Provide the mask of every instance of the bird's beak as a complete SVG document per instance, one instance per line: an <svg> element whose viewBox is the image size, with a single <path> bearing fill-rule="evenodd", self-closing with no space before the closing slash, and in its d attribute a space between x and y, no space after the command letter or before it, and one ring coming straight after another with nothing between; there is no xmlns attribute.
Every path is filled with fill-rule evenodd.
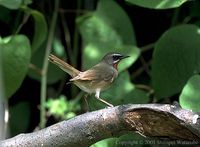
<svg viewBox="0 0 200 147"><path fill-rule="evenodd" d="M131 56L122 56L120 59L120 60L123 59L130 57Z"/></svg>

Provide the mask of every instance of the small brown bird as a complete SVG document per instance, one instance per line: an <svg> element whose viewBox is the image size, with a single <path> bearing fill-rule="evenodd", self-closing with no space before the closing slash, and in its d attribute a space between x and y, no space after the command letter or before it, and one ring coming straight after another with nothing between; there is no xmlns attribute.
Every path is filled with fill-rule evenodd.
<svg viewBox="0 0 200 147"><path fill-rule="evenodd" d="M130 56L125 56L119 53L107 53L98 64L87 70L83 72L80 71L70 65L62 60L51 54L50 53L49 59L51 62L58 66L64 71L68 73L72 78L71 77L70 82L72 82L78 87L82 90L90 94L95 93L95 97L102 102L111 107L113 107L113 105L100 98L100 93L101 91L106 89L107 88L111 85L118 75L118 71L117 66L118 68L118 63L123 59L128 57Z"/></svg>

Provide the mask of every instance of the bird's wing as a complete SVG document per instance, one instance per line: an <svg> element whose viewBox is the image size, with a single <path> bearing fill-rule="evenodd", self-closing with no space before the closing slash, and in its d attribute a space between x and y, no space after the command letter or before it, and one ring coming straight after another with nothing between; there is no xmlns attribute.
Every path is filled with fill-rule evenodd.
<svg viewBox="0 0 200 147"><path fill-rule="evenodd" d="M111 81L112 82L116 76L114 72L112 70L111 72L113 73L108 73L103 75L102 79L105 81Z"/></svg>
<svg viewBox="0 0 200 147"><path fill-rule="evenodd" d="M106 73L105 71L104 73L105 69L104 70L103 72L101 67L100 69L99 66L96 66L84 72L80 72L77 76L71 79L70 81L83 80L89 80L98 81L96 82L100 81L105 80L103 81L108 81L112 80L115 75L114 71L108 69L107 71L106 69Z"/></svg>
<svg viewBox="0 0 200 147"><path fill-rule="evenodd" d="M98 79L99 75L95 70L88 70L84 72L81 72L75 77L71 79L70 80L70 81L83 80L93 80Z"/></svg>

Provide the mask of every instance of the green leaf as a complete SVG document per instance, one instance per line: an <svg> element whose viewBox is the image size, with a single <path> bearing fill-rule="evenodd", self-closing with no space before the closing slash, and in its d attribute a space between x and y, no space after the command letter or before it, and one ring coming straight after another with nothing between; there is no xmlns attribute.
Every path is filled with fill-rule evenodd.
<svg viewBox="0 0 200 147"><path fill-rule="evenodd" d="M20 103L19 103L11 107L10 108L10 128L12 136L14 136L18 134L27 132L28 127L30 122L30 104L27 102L22 102Z"/></svg>
<svg viewBox="0 0 200 147"><path fill-rule="evenodd" d="M147 140L149 141L145 141L146 138L145 138L137 133L129 133L121 136L115 141L116 147L128 147L133 146L142 147L147 146L148 142L149 144L150 146L150 143L155 144L154 142L150 142L150 139Z"/></svg>
<svg viewBox="0 0 200 147"><path fill-rule="evenodd" d="M30 62L31 54L31 50L29 41L27 37L23 35L17 35L15 36L7 37L1 40L0 43L1 48L0 48L2 51L2 59L3 65L2 63L3 71L3 75L5 91L6 98L8 98L15 93L20 86L24 79L28 70L28 67Z"/></svg>
<svg viewBox="0 0 200 147"><path fill-rule="evenodd" d="M8 9L4 7L1 7L0 5L0 13L1 11L0 19L1 23L5 23L5 25L9 25L11 23L12 19L13 19L11 15L12 15L12 11L11 11ZM8 31L7 33L9 33Z"/></svg>
<svg viewBox="0 0 200 147"><path fill-rule="evenodd" d="M23 5L26 5L24 6L31 4L32 2L32 0L23 0Z"/></svg>
<svg viewBox="0 0 200 147"><path fill-rule="evenodd" d="M69 112L66 114L65 115L63 118L65 119L69 119L75 117L77 115L73 112Z"/></svg>
<svg viewBox="0 0 200 147"><path fill-rule="evenodd" d="M30 14L33 16L35 24L35 28L34 35L32 43L32 52L35 52L44 42L47 36L47 25L44 15L40 12L36 10L32 10L31 9Z"/></svg>
<svg viewBox="0 0 200 147"><path fill-rule="evenodd" d="M179 7L184 3L188 1L189 0L125 0L128 2L132 4L147 8L158 9L166 9Z"/></svg>
<svg viewBox="0 0 200 147"><path fill-rule="evenodd" d="M98 142L92 145L91 147L111 147L115 146L115 142L117 141L117 138L107 138L109 139L105 139Z"/></svg>
<svg viewBox="0 0 200 147"><path fill-rule="evenodd" d="M54 116L55 118L68 119L73 117L76 116L76 111L80 111L80 107L78 103L74 104L74 101L72 100L68 101L66 97L64 95L60 95L58 98L50 99L49 98L45 105L48 110L48 112L49 114Z"/></svg>
<svg viewBox="0 0 200 147"><path fill-rule="evenodd" d="M181 25L170 29L163 34L155 45L155 49L153 54L152 71L152 80L156 95L160 98L165 97L171 96L181 91L181 90L189 78L196 73L200 73L200 48L199 50L200 44L200 30L197 26L191 25Z"/></svg>
<svg viewBox="0 0 200 147"><path fill-rule="evenodd" d="M56 66L54 64L50 63L49 62L47 77L47 82L48 84L52 84L57 82L62 79L68 74L66 73ZM43 62L44 58L45 50L45 46L41 46L40 49L37 50L32 57L31 62L31 63L39 69L42 69ZM61 41L55 38L53 42L53 54L54 54L60 58L64 60L66 59L66 55L64 51L64 47L60 46L62 45L60 42L58 46L57 44ZM29 71L28 75L32 78L38 81L42 80L41 79L41 73L37 73L39 72L32 68Z"/></svg>
<svg viewBox="0 0 200 147"><path fill-rule="evenodd" d="M64 116L65 112L69 109L68 106L68 101L67 101L65 96L60 96L60 98L54 99L49 99L46 104L47 109L49 110L49 114L54 115L57 117L61 117Z"/></svg>
<svg viewBox="0 0 200 147"><path fill-rule="evenodd" d="M111 30L116 33L118 37L120 37L122 42L125 44L135 45L136 43L135 37L134 34L134 30L130 19L126 13L115 1L111 0L102 0L100 1L99 1L97 9L94 13L94 17L95 15L100 22L101 20L103 24L104 22L105 27L110 27ZM103 31L102 33L102 35L107 35L109 36L109 32L104 32L107 34L103 34ZM111 36L109 38L110 39L112 39ZM102 32L103 30L103 28L102 26ZM105 37L103 40L106 39ZM96 29L98 29L97 27ZM110 11L111 10L113 11Z"/></svg>
<svg viewBox="0 0 200 147"><path fill-rule="evenodd" d="M22 0L0 0L0 5L1 5L9 9L17 9L21 6L22 2Z"/></svg>
<svg viewBox="0 0 200 147"><path fill-rule="evenodd" d="M128 133L130 134L126 134L121 136L117 138L111 138L102 140L92 145L91 147L127 147L134 146L141 147L145 145L145 138L138 134L134 133ZM150 144L150 139L148 140L149 142ZM154 143L153 141L152 143Z"/></svg>
<svg viewBox="0 0 200 147"><path fill-rule="evenodd" d="M77 21L80 31L82 37L85 45L83 53L83 65L85 69L89 68L95 64L99 62L104 55L109 52L119 52L132 57L123 61L125 63L124 66L121 66L120 71L124 69L129 67L135 61L139 55L139 49L135 46L136 42L135 40L134 31L130 20L125 12L116 2L109 0L101 0L98 4L97 10L93 13L88 14L78 18Z"/></svg>
<svg viewBox="0 0 200 147"><path fill-rule="evenodd" d="M200 16L200 8L199 10L200 6L200 1L192 1L194 2L190 3L189 7L190 11L189 9L190 15L191 18L196 17L198 18L197 22L199 20Z"/></svg>
<svg viewBox="0 0 200 147"><path fill-rule="evenodd" d="M140 104L144 103L148 103L149 101L149 97L148 93L139 89L134 88L133 90L126 94L125 95L123 101L123 103L127 103L126 104L130 103L134 104L132 103L136 104L140 103Z"/></svg>
<svg viewBox="0 0 200 147"><path fill-rule="evenodd" d="M32 0L0 0L0 5L1 5L9 9L19 9L22 5L26 5L25 6L32 3Z"/></svg>
<svg viewBox="0 0 200 147"><path fill-rule="evenodd" d="M180 103L180 105L183 107L181 108L189 109L193 111L200 112L200 90L199 92L200 86L200 75L195 75L193 76L189 79L187 83L184 87L181 94L179 99Z"/></svg>

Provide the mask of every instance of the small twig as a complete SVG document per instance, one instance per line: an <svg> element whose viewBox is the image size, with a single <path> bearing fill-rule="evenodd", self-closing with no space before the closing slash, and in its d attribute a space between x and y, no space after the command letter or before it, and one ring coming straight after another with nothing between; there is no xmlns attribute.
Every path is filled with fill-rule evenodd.
<svg viewBox="0 0 200 147"><path fill-rule="evenodd" d="M147 91L148 97L149 97L149 101L150 103L154 102L153 93L154 95L154 89L151 87L147 85L141 84L135 84L135 88Z"/></svg>
<svg viewBox="0 0 200 147"><path fill-rule="evenodd" d="M174 9L174 11L171 21L171 27L175 26L178 22L178 18L180 14L180 10L182 9L178 8L176 9Z"/></svg>
<svg viewBox="0 0 200 147"><path fill-rule="evenodd" d="M78 55L80 53L79 50L80 49L79 44L79 32L77 27L75 24L75 28L73 36L74 36L73 43L73 53L74 59L75 59L73 64L75 65L72 65L77 67ZM77 3L77 9L76 16L77 18L80 14L79 11L81 8L82 1L80 0L78 0ZM77 90L77 88L72 86L71 92L73 97L75 94L76 96Z"/></svg>
<svg viewBox="0 0 200 147"><path fill-rule="evenodd" d="M89 112L89 104L87 99L89 95L87 94L85 94L84 97L84 101L86 105L86 111Z"/></svg>
<svg viewBox="0 0 200 147"><path fill-rule="evenodd" d="M58 97L63 89L63 88L66 84L66 79L64 79L66 78L62 79L58 87L58 89L56 93L57 98Z"/></svg>
<svg viewBox="0 0 200 147"><path fill-rule="evenodd" d="M188 16L184 18L183 23L184 24L185 24L189 23L192 19L192 17L190 16Z"/></svg>
<svg viewBox="0 0 200 147"><path fill-rule="evenodd" d="M23 26L25 23L26 25L26 21L27 23L29 16L30 18L30 13L25 13L22 21L18 27L15 33L15 35L19 33L19 32Z"/></svg>
<svg viewBox="0 0 200 147"><path fill-rule="evenodd" d="M68 10L60 8L59 7L59 12L62 13L77 13L82 14L86 13L91 12L91 11L80 9L66 9Z"/></svg>
<svg viewBox="0 0 200 147"><path fill-rule="evenodd" d="M6 113L6 109L8 112L8 99L6 99L5 94L4 78L3 71L3 58L2 49L0 49L0 82L1 80L0 85L0 140L2 140L6 138L7 134L6 135L7 130L8 122L5 122L8 120L5 120Z"/></svg>
<svg viewBox="0 0 200 147"><path fill-rule="evenodd" d="M144 66L141 67L136 70L136 71L131 74L131 79L134 79L138 76L143 72L145 71L145 70ZM146 66L150 66L151 65L151 61L148 61L146 64Z"/></svg>
<svg viewBox="0 0 200 147"><path fill-rule="evenodd" d="M35 65L31 63L29 65L30 70L31 69L36 73L41 76L42 74L42 70Z"/></svg>
<svg viewBox="0 0 200 147"><path fill-rule="evenodd" d="M135 87L139 89L145 90L145 91L149 92L153 90L150 86L141 84L135 84Z"/></svg>
<svg viewBox="0 0 200 147"><path fill-rule="evenodd" d="M72 64L73 66L75 62L74 60L76 60L74 57L72 50L71 42L71 38L70 33L68 27L68 26L64 17L63 13L61 13L61 21L63 28L64 32L64 36L67 48L68 58L69 56L70 61Z"/></svg>
<svg viewBox="0 0 200 147"><path fill-rule="evenodd" d="M144 68L144 72L145 70L147 74L150 75L149 65L147 63L142 55L141 54L140 58L139 58Z"/></svg>
<svg viewBox="0 0 200 147"><path fill-rule="evenodd" d="M73 100L74 103L72 104L75 104L71 106L74 107L76 106L74 105L77 105L82 97L84 96L84 92L82 91L80 91Z"/></svg>
<svg viewBox="0 0 200 147"><path fill-rule="evenodd" d="M42 70L41 85L41 93L40 98L41 102L40 107L40 128L44 128L46 123L45 111L45 107L47 87L47 73L49 61L48 63L48 57L50 53L54 36L55 29L56 25L58 12L59 4L59 0L55 0L55 5L53 14L51 22L50 27L47 43L47 45L45 50L45 54L43 64Z"/></svg>
<svg viewBox="0 0 200 147"><path fill-rule="evenodd" d="M155 43L151 43L142 47L140 47L142 53L147 51L151 49L155 46Z"/></svg>
<svg viewBox="0 0 200 147"><path fill-rule="evenodd" d="M137 77L139 75L144 71L146 71L149 76L150 72L149 67L151 63L151 61L146 62L141 54L140 59L140 60L143 66L137 70L137 71L132 74L131 75L131 79L133 79ZM155 44L156 43L152 43L145 46L141 47L140 48L142 53L143 53L153 48Z"/></svg>

